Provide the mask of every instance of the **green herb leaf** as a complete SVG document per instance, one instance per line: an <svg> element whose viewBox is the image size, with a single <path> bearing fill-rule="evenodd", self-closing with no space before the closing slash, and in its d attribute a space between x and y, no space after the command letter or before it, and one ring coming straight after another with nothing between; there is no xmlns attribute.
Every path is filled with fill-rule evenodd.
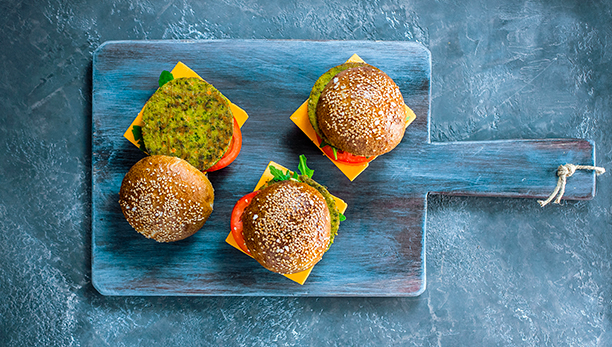
<svg viewBox="0 0 612 347"><path fill-rule="evenodd" d="M158 83L159 83L159 87L161 87L168 82L174 79L174 77L170 71L164 70L160 75Z"/></svg>
<svg viewBox="0 0 612 347"><path fill-rule="evenodd" d="M324 148L326 146L330 146L332 149L335 161L336 160L338 160L337 153L338 149L330 144L331 143L328 143L324 140L322 140L319 146L320 148Z"/></svg>
<svg viewBox="0 0 612 347"><path fill-rule="evenodd" d="M339 212L339 221L342 222L346 220L346 218L343 214Z"/></svg>
<svg viewBox="0 0 612 347"><path fill-rule="evenodd" d="M301 154L299 158L299 163L298 168L302 175L304 175L310 178L312 178L314 172L315 171L307 167L306 160L306 159L305 155Z"/></svg>
<svg viewBox="0 0 612 347"><path fill-rule="evenodd" d="M338 160L338 148L337 148L333 146L329 143L325 142L325 140L321 140L321 145L320 143L319 148L323 148L323 147L327 146L331 147L332 151L334 154L334 159L337 160Z"/></svg>
<svg viewBox="0 0 612 347"><path fill-rule="evenodd" d="M270 168L270 173L274 176L273 180L274 182L278 182L290 179L291 175L290 171L287 170L287 172L283 174L282 170L278 169L275 167L271 165Z"/></svg>
<svg viewBox="0 0 612 347"><path fill-rule="evenodd" d="M137 125L134 125L132 128L132 133L138 145L139 149L143 150L144 152L145 148L144 143L142 135L142 127Z"/></svg>

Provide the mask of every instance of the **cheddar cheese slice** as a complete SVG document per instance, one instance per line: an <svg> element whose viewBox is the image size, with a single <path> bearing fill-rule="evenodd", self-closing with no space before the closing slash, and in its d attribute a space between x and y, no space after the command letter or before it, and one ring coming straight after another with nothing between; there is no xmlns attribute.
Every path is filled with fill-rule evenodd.
<svg viewBox="0 0 612 347"><path fill-rule="evenodd" d="M290 118L326 156L352 181L369 166L368 162L356 165L340 162L327 155L320 146L321 142L317 137L316 133L310 122L308 115L308 100L306 100L291 116ZM412 110L408 106L404 105L408 116L406 127L412 123L415 120L416 116ZM365 63L357 54L354 54L345 62L350 63Z"/></svg>
<svg viewBox="0 0 612 347"><path fill-rule="evenodd" d="M140 127L143 125L142 118L144 107L143 107L134 120L130 125L124 134L124 137L134 145L144 150L144 148L138 143L142 139L140 131ZM199 75L183 63L179 61L172 70L171 72L174 78L178 78L195 77L203 80ZM248 114L230 101L230 108L234 117L241 128L248 118Z"/></svg>
<svg viewBox="0 0 612 347"><path fill-rule="evenodd" d="M272 161L270 161L255 188L254 191L259 190L263 186L269 181L273 179L273 175L270 171L270 166L274 166L274 167L283 171L287 171L288 169ZM282 275L284 276L302 285L303 285L310 274L314 266L313 267L298 273L286 275ZM230 230L230 232L226 239L226 242L243 253L247 255L252 258L252 256L241 249L234 238ZM340 213L344 213L346 211L347 205L343 200L332 195L333 198Z"/></svg>

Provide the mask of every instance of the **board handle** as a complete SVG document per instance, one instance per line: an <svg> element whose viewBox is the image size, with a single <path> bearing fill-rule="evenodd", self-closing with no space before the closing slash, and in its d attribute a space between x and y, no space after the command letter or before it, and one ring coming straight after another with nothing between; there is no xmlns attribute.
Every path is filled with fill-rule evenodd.
<svg viewBox="0 0 612 347"><path fill-rule="evenodd" d="M560 165L568 164L596 166L595 157L595 146L592 141L575 139L546 139L544 140L502 140L494 141L430 143L415 145L401 152L390 154L401 156L401 160L378 160L372 165L379 165L375 175L368 175L362 185L391 184L398 186L404 194L423 192L438 194L465 196L515 197L545 199L554 191L557 184L557 170ZM595 194L596 175L594 171L578 170L567 181L563 199L580 200L592 199Z"/></svg>
<svg viewBox="0 0 612 347"><path fill-rule="evenodd" d="M595 146L592 141L572 139L551 139L549 140L512 140L473 142L457 142L432 144L434 156L445 162L444 169L438 171L437 187L433 187L432 193L459 195L538 198L546 198L553 192L557 184L557 170L560 165L568 164L583 165L595 165ZM584 200L593 198L595 194L596 173L592 171L578 171L567 180L566 190L563 199Z"/></svg>

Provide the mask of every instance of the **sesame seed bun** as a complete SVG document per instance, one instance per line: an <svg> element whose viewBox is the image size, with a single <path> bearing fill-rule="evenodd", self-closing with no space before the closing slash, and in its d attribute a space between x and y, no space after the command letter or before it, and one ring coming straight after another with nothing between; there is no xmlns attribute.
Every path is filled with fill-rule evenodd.
<svg viewBox="0 0 612 347"><path fill-rule="evenodd" d="M123 179L119 194L119 203L126 219L135 230L148 238L161 242L171 242L184 239L196 233L204 224L212 212L213 208L214 193L213 188L206 175L181 158L159 155L144 157L132 167Z"/></svg>
<svg viewBox="0 0 612 347"><path fill-rule="evenodd" d="M402 95L399 88L389 76L375 67L367 65L348 69L340 72L328 83L321 94L316 108L317 124L325 139L333 146L341 150L357 156L370 156L379 155L389 152L399 144L403 137L407 118Z"/></svg>
<svg viewBox="0 0 612 347"><path fill-rule="evenodd" d="M251 254L262 266L271 271L282 274L291 274L306 270L320 261L329 244L330 238L330 213L324 197L314 188L305 183L292 181L281 181L265 188L253 198L252 202L246 207L242 217L244 240Z"/></svg>
<svg viewBox="0 0 612 347"><path fill-rule="evenodd" d="M317 135L323 139L325 139L325 137L318 128L316 112L317 105L321 94L329 82L340 72L351 68L363 66L368 65L364 63L345 63L340 65L339 65L332 68L327 71L318 78L311 90L308 101L308 116L311 124Z"/></svg>

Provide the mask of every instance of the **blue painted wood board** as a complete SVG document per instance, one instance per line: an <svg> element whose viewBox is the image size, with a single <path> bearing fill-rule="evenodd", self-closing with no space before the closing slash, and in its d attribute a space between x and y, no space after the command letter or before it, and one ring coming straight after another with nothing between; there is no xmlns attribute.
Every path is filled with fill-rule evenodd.
<svg viewBox="0 0 612 347"><path fill-rule="evenodd" d="M594 165L595 151L593 142L571 139L516 140L472 142L431 143L429 132L430 113L431 57L429 51L419 44L410 42L332 41L215 40L211 41L119 41L106 43L95 52L93 64L92 223L92 281L99 292L105 295L380 296L417 296L426 288L425 248L427 193L463 195L544 198L556 187L556 166L567 163ZM159 244L136 233L125 220L117 202L122 177L144 154L121 136L157 86L157 80L161 70L169 70L179 61L184 62L251 116L243 128L243 149L235 162L226 169L208 174L216 195L214 212L201 231L185 240L169 244ZM294 168L299 154L305 154L315 172L314 178L348 203L349 207L335 242L303 286L267 270L226 243L231 209L239 198L253 189L269 160ZM351 182L331 163L288 118L307 98L314 81L326 70L348 59L354 53L383 70L395 80L417 117L408 129L402 143L390 153L375 159L366 171ZM595 189L595 173L579 171L569 179L565 199L591 199Z"/></svg>

